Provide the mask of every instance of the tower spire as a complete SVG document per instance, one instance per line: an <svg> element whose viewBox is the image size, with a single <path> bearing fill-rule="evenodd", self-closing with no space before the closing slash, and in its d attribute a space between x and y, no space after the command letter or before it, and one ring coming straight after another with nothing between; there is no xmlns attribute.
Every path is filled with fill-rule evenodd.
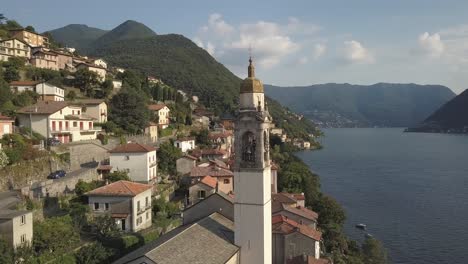
<svg viewBox="0 0 468 264"><path fill-rule="evenodd" d="M252 58L253 57L249 56L249 60L248 73L248 77L251 78L255 78L255 67L254 67L252 62Z"/></svg>

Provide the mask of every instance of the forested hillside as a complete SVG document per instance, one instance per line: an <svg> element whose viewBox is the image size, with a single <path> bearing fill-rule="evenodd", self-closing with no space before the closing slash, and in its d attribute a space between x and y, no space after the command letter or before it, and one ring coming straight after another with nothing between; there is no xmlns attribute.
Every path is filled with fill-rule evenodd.
<svg viewBox="0 0 468 264"><path fill-rule="evenodd" d="M341 84L331 83L301 87L279 87L266 85L265 89L267 94L284 105L290 105L292 109L325 126L375 126L398 127L410 126L420 122L442 105L454 97L456 95L446 86L435 85L400 84L380 83L368 86L361 85Z"/></svg>

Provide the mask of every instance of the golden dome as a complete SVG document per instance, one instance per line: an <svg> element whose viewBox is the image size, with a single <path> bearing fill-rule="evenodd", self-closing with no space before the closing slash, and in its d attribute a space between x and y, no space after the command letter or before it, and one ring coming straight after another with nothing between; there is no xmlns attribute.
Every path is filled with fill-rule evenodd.
<svg viewBox="0 0 468 264"><path fill-rule="evenodd" d="M249 61L248 72L248 77L242 81L240 89L240 93L264 93L264 90L263 85L260 80L255 78L255 69L252 63L252 59L250 57Z"/></svg>

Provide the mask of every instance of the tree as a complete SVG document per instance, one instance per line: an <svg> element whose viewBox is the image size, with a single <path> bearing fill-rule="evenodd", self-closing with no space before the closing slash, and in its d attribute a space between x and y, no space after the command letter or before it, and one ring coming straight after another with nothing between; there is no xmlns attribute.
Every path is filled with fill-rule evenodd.
<svg viewBox="0 0 468 264"><path fill-rule="evenodd" d="M176 160L180 158L182 154L181 150L173 145L173 143L168 141L160 145L157 155L158 159L158 168L160 172L165 173L171 175L176 175L177 171L176 170Z"/></svg>
<svg viewBox="0 0 468 264"><path fill-rule="evenodd" d="M108 214L104 214L106 215L95 217L95 218L93 222L93 226L94 226L98 235L103 238L110 238L118 236L120 234L120 230L117 226L114 219Z"/></svg>
<svg viewBox="0 0 468 264"><path fill-rule="evenodd" d="M97 73L90 71L86 69L83 68L76 71L75 76L74 84L87 94L85 95L92 97L94 94L94 88L98 86L99 84L99 78L97 74Z"/></svg>
<svg viewBox="0 0 468 264"><path fill-rule="evenodd" d="M112 97L110 104L110 110L109 119L126 131L132 133L138 133L142 132L150 120L150 113L145 102L144 98L134 92L127 91L123 91Z"/></svg>
<svg viewBox="0 0 468 264"><path fill-rule="evenodd" d="M108 79L107 79L101 84L102 98L107 98L112 93L113 89L113 84L112 80Z"/></svg>
<svg viewBox="0 0 468 264"><path fill-rule="evenodd" d="M0 14L0 24L3 24L6 19L7 21L7 18L3 15L5 14Z"/></svg>
<svg viewBox="0 0 468 264"><path fill-rule="evenodd" d="M4 80L9 83L13 81L18 81L20 78L19 72L18 68L14 67L7 67L4 72Z"/></svg>
<svg viewBox="0 0 468 264"><path fill-rule="evenodd" d="M72 220L70 216L66 215L67 216L49 218L41 222L34 224L33 244L36 252L40 253L39 254L47 252L56 253L62 253L67 251L71 249L78 244L79 240L79 235L75 229Z"/></svg>
<svg viewBox="0 0 468 264"><path fill-rule="evenodd" d="M207 129L203 129L201 130L195 133L195 131L191 133L193 137L194 135L196 140L197 145L204 146L208 146L210 145L209 136L208 138L209 132Z"/></svg>
<svg viewBox="0 0 468 264"><path fill-rule="evenodd" d="M72 90L68 92L66 96L66 99L72 101L74 101L77 97L76 92Z"/></svg>
<svg viewBox="0 0 468 264"><path fill-rule="evenodd" d="M0 238L0 264L5 264L14 263L13 256L13 250L8 244L1 236Z"/></svg>
<svg viewBox="0 0 468 264"><path fill-rule="evenodd" d="M79 251L75 253L76 263L79 264L92 264L109 263L108 258L113 255L113 251L109 249L104 247L101 243L97 242L96 242L89 245L82 247Z"/></svg>
<svg viewBox="0 0 468 264"><path fill-rule="evenodd" d="M109 173L106 177L105 175L105 179L112 183L112 182L116 182L121 180L130 181L132 180L129 177L127 172L125 171L115 171L111 173Z"/></svg>
<svg viewBox="0 0 468 264"><path fill-rule="evenodd" d="M337 201L332 198L328 196L322 196L319 202L316 204L314 209L319 213L319 221L320 225L324 225L335 224L342 226L346 218L345 213L341 206L339 205Z"/></svg>
<svg viewBox="0 0 468 264"><path fill-rule="evenodd" d="M364 263L367 264L384 264L388 263L387 256L387 254L381 243L377 240L371 237L367 237L362 246L362 250L364 258Z"/></svg>
<svg viewBox="0 0 468 264"><path fill-rule="evenodd" d="M29 25L25 27L25 30L32 32L36 33L34 32L36 32L34 27L30 25Z"/></svg>
<svg viewBox="0 0 468 264"><path fill-rule="evenodd" d="M9 160L8 157L5 152L1 149L0 150L0 169L4 168L5 166L9 164Z"/></svg>

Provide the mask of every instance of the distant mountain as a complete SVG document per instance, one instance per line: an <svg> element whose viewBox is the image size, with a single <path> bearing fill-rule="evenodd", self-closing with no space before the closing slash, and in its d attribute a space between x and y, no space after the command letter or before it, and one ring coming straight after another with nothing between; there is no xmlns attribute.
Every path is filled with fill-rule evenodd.
<svg viewBox="0 0 468 264"><path fill-rule="evenodd" d="M100 48L113 43L117 41L135 39L140 39L149 38L153 37L157 35L155 32L145 25L141 23L132 20L128 20L118 26L100 37L93 42L91 44L89 48L92 50L96 48Z"/></svg>
<svg viewBox="0 0 468 264"><path fill-rule="evenodd" d="M378 83L370 86L358 85L329 83L302 87L278 87L269 85L265 87L267 95L277 100L284 105L290 106L293 110L303 114L322 126L327 127L350 127L361 126L408 127L420 122L443 104L451 99L456 95L446 86L434 85L400 84Z"/></svg>
<svg viewBox="0 0 468 264"><path fill-rule="evenodd" d="M418 126L408 129L408 131L413 132L440 132L463 133L468 133L468 89L463 92L445 104L432 114L420 124Z"/></svg>
<svg viewBox="0 0 468 264"><path fill-rule="evenodd" d="M97 29L99 28L88 27L87 25L77 24L71 24L64 27L49 31L55 41L63 44L69 47L74 47L80 51L89 46L93 42L108 32L107 30Z"/></svg>

